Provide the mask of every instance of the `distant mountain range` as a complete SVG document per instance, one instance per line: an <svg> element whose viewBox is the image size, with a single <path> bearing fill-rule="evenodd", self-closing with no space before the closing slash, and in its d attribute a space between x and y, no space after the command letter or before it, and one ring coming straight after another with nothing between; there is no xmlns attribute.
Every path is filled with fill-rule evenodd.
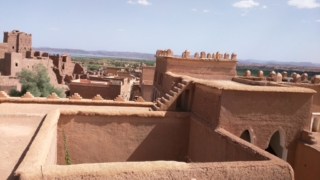
<svg viewBox="0 0 320 180"><path fill-rule="evenodd" d="M43 47L36 47L38 48L33 48L34 50L46 52L51 53L66 53L75 56L92 56L111 57L116 57L127 58L138 59L151 60L155 60L154 54L145 53L129 52L125 52L107 51L101 50L95 51L91 51L76 49L55 48Z"/></svg>
<svg viewBox="0 0 320 180"><path fill-rule="evenodd" d="M155 60L155 54L146 53L130 52L107 51L101 50L95 51L91 51L76 49L57 48L41 47L36 47L38 48L33 48L34 50L46 52L51 53L65 53L69 54L73 56L90 56L111 57L130 58L134 59ZM239 60L238 65L241 66L266 66L270 67L283 66L306 67L320 67L320 63L304 62L282 62L270 60L259 60L249 59L245 59L243 60Z"/></svg>

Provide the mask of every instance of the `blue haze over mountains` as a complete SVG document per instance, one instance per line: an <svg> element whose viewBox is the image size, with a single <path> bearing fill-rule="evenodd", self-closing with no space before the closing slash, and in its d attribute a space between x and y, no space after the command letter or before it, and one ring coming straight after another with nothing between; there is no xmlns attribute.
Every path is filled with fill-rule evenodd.
<svg viewBox="0 0 320 180"><path fill-rule="evenodd" d="M62 53L66 53L73 56L85 56L106 57L110 57L125 58L138 59L151 60L155 60L155 54L146 53L132 52L109 51L101 50L94 51L90 51L78 49L71 49L57 48L41 47L37 47L39 48L34 48L34 50L42 51L50 53L56 53L60 54ZM304 62L287 62L285 61L267 60L243 59L239 59L239 64L247 64L266 65L270 66L273 65L277 66L282 65L288 66L315 67L320 67L320 63ZM179 56L181 55L177 55L175 56Z"/></svg>

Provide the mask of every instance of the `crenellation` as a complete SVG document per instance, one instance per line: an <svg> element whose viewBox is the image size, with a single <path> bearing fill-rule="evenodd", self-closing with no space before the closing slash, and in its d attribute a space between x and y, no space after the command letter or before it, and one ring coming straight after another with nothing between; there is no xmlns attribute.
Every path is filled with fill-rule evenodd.
<svg viewBox="0 0 320 180"><path fill-rule="evenodd" d="M222 55L223 56L221 52L218 51L216 54L216 59L218 60L222 60L223 59Z"/></svg>
<svg viewBox="0 0 320 180"><path fill-rule="evenodd" d="M199 58L199 53L197 51L194 55L194 58Z"/></svg>
<svg viewBox="0 0 320 180"><path fill-rule="evenodd" d="M208 59L212 59L212 57L211 53L208 53L207 56Z"/></svg>
<svg viewBox="0 0 320 180"><path fill-rule="evenodd" d="M58 95L56 93L52 93L46 98L49 99L59 99Z"/></svg>
<svg viewBox="0 0 320 180"><path fill-rule="evenodd" d="M304 82L308 82L308 74L307 73L303 73L301 76L301 81Z"/></svg>
<svg viewBox="0 0 320 180"><path fill-rule="evenodd" d="M156 51L156 57L172 57L173 55L173 51L170 49L160 50L160 49Z"/></svg>
<svg viewBox="0 0 320 180"><path fill-rule="evenodd" d="M224 54L224 59L226 60L230 60L229 57L230 59L230 55L227 53Z"/></svg>
<svg viewBox="0 0 320 180"><path fill-rule="evenodd" d="M257 74L257 77L264 77L264 73L261 69Z"/></svg>
<svg viewBox="0 0 320 180"><path fill-rule="evenodd" d="M288 73L285 71L282 72L282 77L285 78L287 78Z"/></svg>
<svg viewBox="0 0 320 180"><path fill-rule="evenodd" d="M246 77L251 76L251 71L250 70L246 70L244 76Z"/></svg>
<svg viewBox="0 0 320 180"><path fill-rule="evenodd" d="M320 84L320 75L314 75L311 80L311 83L316 84Z"/></svg>
<svg viewBox="0 0 320 180"><path fill-rule="evenodd" d="M98 94L92 98L92 100L97 101L105 100L100 96L102 95Z"/></svg>
<svg viewBox="0 0 320 180"><path fill-rule="evenodd" d="M202 59L206 58L206 54L203 50L200 54L200 58Z"/></svg>
<svg viewBox="0 0 320 180"><path fill-rule="evenodd" d="M22 98L34 98L34 97L30 92L26 92L23 96L20 97Z"/></svg>
<svg viewBox="0 0 320 180"><path fill-rule="evenodd" d="M232 53L231 58L231 60L237 60L237 54L236 53Z"/></svg>
<svg viewBox="0 0 320 180"><path fill-rule="evenodd" d="M293 78L293 82L298 83L302 82L301 81L301 76L302 75L298 74L295 73Z"/></svg>
<svg viewBox="0 0 320 180"><path fill-rule="evenodd" d="M82 100L82 97L77 93L75 93L68 99L73 100Z"/></svg>
<svg viewBox="0 0 320 180"><path fill-rule="evenodd" d="M212 59L216 59L216 54L214 53L212 53Z"/></svg>

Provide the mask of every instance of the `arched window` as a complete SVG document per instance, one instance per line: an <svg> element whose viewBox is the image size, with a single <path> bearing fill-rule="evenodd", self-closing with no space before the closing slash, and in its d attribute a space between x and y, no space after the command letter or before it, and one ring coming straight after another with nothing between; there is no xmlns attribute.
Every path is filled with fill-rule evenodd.
<svg viewBox="0 0 320 180"><path fill-rule="evenodd" d="M265 150L268 152L286 161L287 157L287 149L285 147L285 138L284 134L279 131L276 131L272 136L269 142L268 148Z"/></svg>
<svg viewBox="0 0 320 180"><path fill-rule="evenodd" d="M246 130L240 135L240 138L246 141L251 143L252 141L251 142L251 137L249 132L250 131Z"/></svg>

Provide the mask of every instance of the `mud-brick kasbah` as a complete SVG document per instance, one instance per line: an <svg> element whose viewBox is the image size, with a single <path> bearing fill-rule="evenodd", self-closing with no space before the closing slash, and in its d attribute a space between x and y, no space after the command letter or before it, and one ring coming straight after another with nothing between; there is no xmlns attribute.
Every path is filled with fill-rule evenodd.
<svg viewBox="0 0 320 180"><path fill-rule="evenodd" d="M171 49L155 51L156 65L151 67L143 65L140 70L109 68L92 72L86 70L82 65L71 61L71 56L36 51L32 50L32 35L16 30L5 33L3 42L0 46L0 133L0 179L174 179L198 180L203 179L277 179L320 180L320 74L309 78L307 74L289 74L285 72L265 74L261 71L254 77L249 70L242 76L236 76L237 53L203 52L191 54L188 49L177 57ZM41 62L47 69L52 85L65 88L67 94L63 99L53 93L47 97L34 97L29 91L21 97L10 97L8 91L13 88L20 89L16 73L24 68L33 70L33 66Z"/></svg>

